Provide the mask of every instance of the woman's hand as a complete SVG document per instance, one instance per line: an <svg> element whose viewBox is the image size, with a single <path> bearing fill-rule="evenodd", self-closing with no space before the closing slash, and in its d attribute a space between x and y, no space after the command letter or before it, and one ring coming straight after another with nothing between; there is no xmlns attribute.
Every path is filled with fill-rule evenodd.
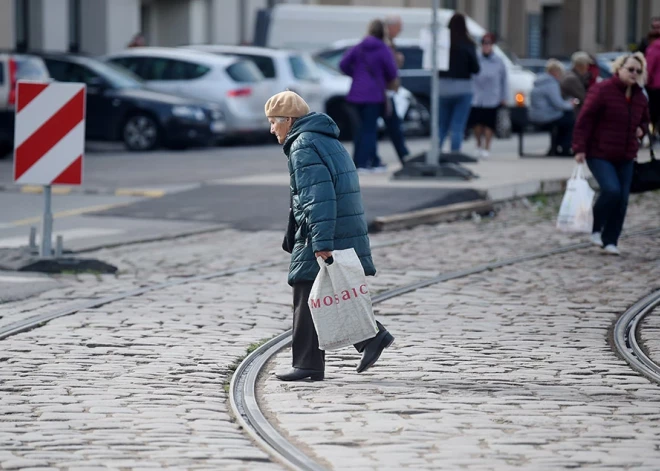
<svg viewBox="0 0 660 471"><path fill-rule="evenodd" d="M320 252L315 252L315 257L321 257L324 261L333 256L331 251L318 251Z"/></svg>
<svg viewBox="0 0 660 471"><path fill-rule="evenodd" d="M586 160L586 155L584 152L580 152L575 154L575 159L577 163L584 163Z"/></svg>
<svg viewBox="0 0 660 471"><path fill-rule="evenodd" d="M644 135L645 134L643 129L640 127L638 127L636 131L636 135L638 139L641 139Z"/></svg>

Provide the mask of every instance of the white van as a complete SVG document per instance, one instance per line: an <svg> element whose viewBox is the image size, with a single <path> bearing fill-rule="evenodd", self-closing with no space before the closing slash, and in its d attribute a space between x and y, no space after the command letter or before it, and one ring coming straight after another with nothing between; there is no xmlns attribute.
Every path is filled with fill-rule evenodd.
<svg viewBox="0 0 660 471"><path fill-rule="evenodd" d="M429 27L432 19L432 12L430 8L407 8L278 4L271 10L264 37L268 47L314 51L330 63L334 62L333 51L338 55L365 36L368 23L375 18L384 18L389 15L399 15L403 22L403 29L396 41L407 57L406 63L401 71L402 85L412 91L420 103L430 105L430 71L421 68L421 30ZM509 89L508 100L514 129L526 122L526 108L536 75L524 69L515 63L515 58L507 55L503 49L496 45L494 50L505 62L509 76ZM469 17L465 16L469 32L478 42L486 30ZM438 22L440 26L446 26L453 15L454 10L440 9L438 13Z"/></svg>

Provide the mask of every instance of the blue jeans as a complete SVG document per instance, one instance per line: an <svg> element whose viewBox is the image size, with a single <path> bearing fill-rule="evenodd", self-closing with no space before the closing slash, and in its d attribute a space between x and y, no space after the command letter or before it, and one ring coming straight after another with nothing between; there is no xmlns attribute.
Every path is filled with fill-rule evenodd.
<svg viewBox="0 0 660 471"><path fill-rule="evenodd" d="M383 103L364 103L355 105L360 118L360 127L355 134L354 139L354 161L357 168L369 168L377 164L377 144L378 118L382 115Z"/></svg>
<svg viewBox="0 0 660 471"><path fill-rule="evenodd" d="M459 152L463 141L466 127L470 112L473 94L463 94L463 95L439 97L439 145L441 150L448 131L451 133L451 152Z"/></svg>
<svg viewBox="0 0 660 471"><path fill-rule="evenodd" d="M396 107L393 98L389 97L392 113L388 116L383 116L384 121L388 133L394 147L400 160L403 164L405 157L409 155L409 151L406 146L403 132L401 119L399 117L396 112Z"/></svg>
<svg viewBox="0 0 660 471"><path fill-rule="evenodd" d="M596 158L588 158L587 163L590 170L600 187L600 193L593 210L594 218L593 232L601 232L601 236L604 246L612 244L616 246L621 233L626 213L633 174L633 161L615 163Z"/></svg>

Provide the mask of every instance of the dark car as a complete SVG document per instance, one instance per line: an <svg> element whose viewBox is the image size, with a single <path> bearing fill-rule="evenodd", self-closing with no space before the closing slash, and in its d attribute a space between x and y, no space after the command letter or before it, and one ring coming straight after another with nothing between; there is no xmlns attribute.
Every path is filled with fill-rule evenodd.
<svg viewBox="0 0 660 471"><path fill-rule="evenodd" d="M86 138L92 140L123 141L128 149L139 151L150 150L162 145L173 148L181 148L193 145L206 145L221 137L219 133L225 128L223 114L211 105L198 103L189 99L154 91L148 90L139 79L121 67L105 63L85 56L69 55L41 55L53 80L65 82L81 82L87 84L86 109Z"/></svg>
<svg viewBox="0 0 660 471"><path fill-rule="evenodd" d="M24 54L17 54L13 52L0 52L0 158L9 155L13 149L15 117L16 89L18 80L30 80L46 82L51 79L41 58Z"/></svg>

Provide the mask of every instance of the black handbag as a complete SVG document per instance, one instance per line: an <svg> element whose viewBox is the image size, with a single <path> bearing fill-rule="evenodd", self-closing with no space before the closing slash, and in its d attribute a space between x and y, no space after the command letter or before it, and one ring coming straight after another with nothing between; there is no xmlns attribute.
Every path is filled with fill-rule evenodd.
<svg viewBox="0 0 660 471"><path fill-rule="evenodd" d="M284 237L282 245L282 249L288 253L292 253L295 245L295 235L297 231L297 226L293 211L293 207L292 196L290 196L290 207L287 228Z"/></svg>
<svg viewBox="0 0 660 471"><path fill-rule="evenodd" d="M652 144L650 149L651 157L651 161L643 163L634 162L633 175L630 193L641 193L660 189L660 161L655 158L655 155Z"/></svg>

